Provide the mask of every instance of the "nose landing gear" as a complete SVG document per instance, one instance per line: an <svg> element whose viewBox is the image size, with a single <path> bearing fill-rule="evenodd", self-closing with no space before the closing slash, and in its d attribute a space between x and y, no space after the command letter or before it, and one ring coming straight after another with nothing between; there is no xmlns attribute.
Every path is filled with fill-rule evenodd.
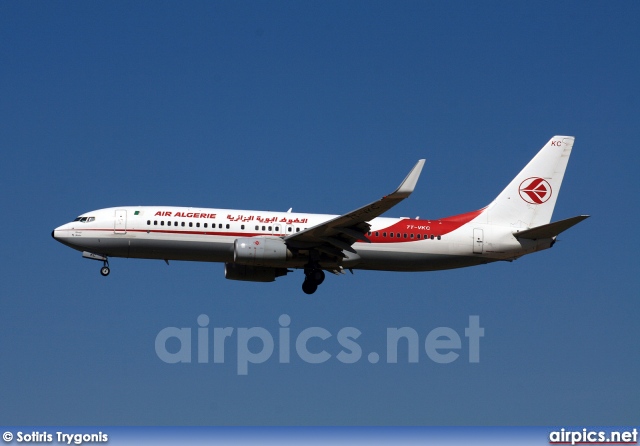
<svg viewBox="0 0 640 446"><path fill-rule="evenodd" d="M82 254L84 258L101 261L103 262L103 266L100 270L101 275L105 277L109 275L110 271L108 259L109 258L105 255L96 254L85 251Z"/></svg>

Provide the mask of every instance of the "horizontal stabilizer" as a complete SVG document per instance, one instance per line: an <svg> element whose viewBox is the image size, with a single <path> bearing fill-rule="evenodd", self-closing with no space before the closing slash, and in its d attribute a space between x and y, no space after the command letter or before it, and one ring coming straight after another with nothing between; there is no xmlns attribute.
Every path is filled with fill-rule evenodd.
<svg viewBox="0 0 640 446"><path fill-rule="evenodd" d="M539 239L552 238L556 236L589 217L589 215L582 215L543 225L533 228L514 233L513 235L517 238L536 240Z"/></svg>

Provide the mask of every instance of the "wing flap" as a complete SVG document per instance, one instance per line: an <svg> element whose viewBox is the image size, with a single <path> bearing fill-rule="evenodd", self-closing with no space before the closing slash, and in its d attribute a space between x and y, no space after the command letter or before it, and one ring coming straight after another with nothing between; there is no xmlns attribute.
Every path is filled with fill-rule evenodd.
<svg viewBox="0 0 640 446"><path fill-rule="evenodd" d="M333 237L320 237L320 240L324 241L342 250L345 250L352 253L357 254L357 252L352 248L350 244L341 240L337 239Z"/></svg>
<svg viewBox="0 0 640 446"><path fill-rule="evenodd" d="M350 228L340 227L336 227L338 228L334 228L337 232L345 234L354 239L357 241L362 241L367 243L371 243L371 241L362 233L368 231L368 227L365 231L361 232Z"/></svg>

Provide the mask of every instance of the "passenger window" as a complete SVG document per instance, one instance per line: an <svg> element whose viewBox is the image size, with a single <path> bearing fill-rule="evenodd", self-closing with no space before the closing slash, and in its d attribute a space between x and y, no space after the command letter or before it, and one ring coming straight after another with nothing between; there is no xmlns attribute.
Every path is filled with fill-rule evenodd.
<svg viewBox="0 0 640 446"><path fill-rule="evenodd" d="M178 226L178 222L176 220L174 223L174 226Z"/></svg>
<svg viewBox="0 0 640 446"><path fill-rule="evenodd" d="M259 230L259 226L257 224L255 227L256 232L257 231Z"/></svg>
<svg viewBox="0 0 640 446"><path fill-rule="evenodd" d="M226 224L226 229L230 229L230 225L228 224Z"/></svg>
<svg viewBox="0 0 640 446"><path fill-rule="evenodd" d="M296 232L300 232L300 228L296 228Z"/></svg>
<svg viewBox="0 0 640 446"><path fill-rule="evenodd" d="M404 232L403 236L406 240L407 237L407 234L405 233Z"/></svg>
<svg viewBox="0 0 640 446"><path fill-rule="evenodd" d="M387 237L387 233L385 232L383 232L383 237L386 238Z"/></svg>
<svg viewBox="0 0 640 446"><path fill-rule="evenodd" d="M208 223L204 223L203 227L204 225L204 228L206 228L208 227Z"/></svg>
<svg viewBox="0 0 640 446"><path fill-rule="evenodd" d="M421 237L421 234L417 234L416 237L418 239L422 238Z"/></svg>
<svg viewBox="0 0 640 446"><path fill-rule="evenodd" d="M430 237L431 240L434 240L434 236L433 233Z"/></svg>
<svg viewBox="0 0 640 446"><path fill-rule="evenodd" d="M193 227L193 223L191 222L189 222L189 227Z"/></svg>
<svg viewBox="0 0 640 446"><path fill-rule="evenodd" d="M392 239L394 237L394 233L390 233L389 235Z"/></svg>
<svg viewBox="0 0 640 446"><path fill-rule="evenodd" d="M269 232L273 231L272 230L272 226L269 226L268 229Z"/></svg>
<svg viewBox="0 0 640 446"><path fill-rule="evenodd" d="M181 225L183 227L185 227L185 222L182 222Z"/></svg>
<svg viewBox="0 0 640 446"><path fill-rule="evenodd" d="M152 224L157 225L157 221L153 221L155 222Z"/></svg>
<svg viewBox="0 0 640 446"><path fill-rule="evenodd" d="M289 227L287 228L288 232L292 232L292 227Z"/></svg>
<svg viewBox="0 0 640 446"><path fill-rule="evenodd" d="M379 236L379 232L377 230L375 233L376 238L377 237Z"/></svg>
<svg viewBox="0 0 640 446"><path fill-rule="evenodd" d="M279 232L279 227L276 226L275 229L276 232Z"/></svg>
<svg viewBox="0 0 640 446"><path fill-rule="evenodd" d="M161 221L161 226L164 226L164 221Z"/></svg>
<svg viewBox="0 0 640 446"><path fill-rule="evenodd" d="M196 224L197 229L198 228L200 227L200 223L198 221Z"/></svg>
<svg viewBox="0 0 640 446"><path fill-rule="evenodd" d="M147 220L147 225L150 225L151 223L151 221L149 220Z"/></svg>
<svg viewBox="0 0 640 446"><path fill-rule="evenodd" d="M241 225L241 230L244 230L245 229L245 225Z"/></svg>
<svg viewBox="0 0 640 446"><path fill-rule="evenodd" d="M441 236L437 236L437 239L440 240L441 240Z"/></svg>
<svg viewBox="0 0 640 446"><path fill-rule="evenodd" d="M262 231L265 231L266 230L266 226L262 226Z"/></svg>
<svg viewBox="0 0 640 446"><path fill-rule="evenodd" d="M411 240L412 239L414 238L414 234L412 232L410 235Z"/></svg>
<svg viewBox="0 0 640 446"><path fill-rule="evenodd" d="M223 225L222 227L222 224L219 224L218 227L220 229L222 229Z"/></svg>

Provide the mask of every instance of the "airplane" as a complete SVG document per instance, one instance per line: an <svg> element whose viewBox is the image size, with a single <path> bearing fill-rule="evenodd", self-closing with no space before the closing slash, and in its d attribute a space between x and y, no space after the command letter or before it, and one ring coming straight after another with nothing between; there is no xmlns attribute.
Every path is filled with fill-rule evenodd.
<svg viewBox="0 0 640 446"><path fill-rule="evenodd" d="M555 135L490 204L478 210L440 219L389 218L380 216L412 194L426 160L420 159L395 191L369 204L342 215L333 215L285 212L162 206L123 206L90 211L53 230L52 237L61 243L81 252L84 258L102 261L101 275L110 275L109 257L169 260L220 262L225 263L225 278L239 281L270 282L297 269L304 270L303 293L313 294L325 278L325 271L340 275L357 269L414 272L460 268L500 261L513 261L524 255L551 248L559 234L589 217L582 215L550 223L575 137Z"/></svg>

